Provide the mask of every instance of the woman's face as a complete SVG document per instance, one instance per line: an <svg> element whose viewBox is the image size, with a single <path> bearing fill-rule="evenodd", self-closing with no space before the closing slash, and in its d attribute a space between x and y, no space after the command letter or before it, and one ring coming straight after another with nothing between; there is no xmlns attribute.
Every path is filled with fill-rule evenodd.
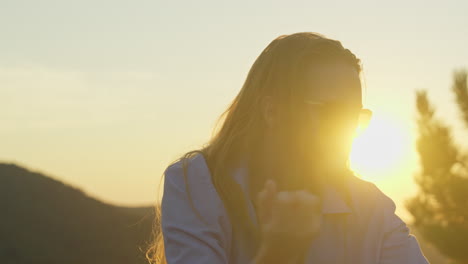
<svg viewBox="0 0 468 264"><path fill-rule="evenodd" d="M358 71L350 65L338 62L322 64L310 68L307 75L304 108L304 127L304 136L303 140L310 158L314 161L329 168L340 168L345 165L348 158L354 132L356 128L362 103L361 85Z"/></svg>

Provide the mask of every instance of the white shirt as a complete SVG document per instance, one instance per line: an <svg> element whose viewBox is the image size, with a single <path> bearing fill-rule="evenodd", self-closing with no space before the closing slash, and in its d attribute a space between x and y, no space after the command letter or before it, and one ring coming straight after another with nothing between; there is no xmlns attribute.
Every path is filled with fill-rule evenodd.
<svg viewBox="0 0 468 264"><path fill-rule="evenodd" d="M348 182L352 203L351 209L332 188L327 188L323 197L322 224L319 236L312 243L305 263L336 264L344 263L355 264L423 264L429 263L421 251L416 238L410 234L407 226L395 213L395 203L373 184L353 176ZM231 224L225 207L211 181L211 176L203 155L198 154L189 161L187 176L193 207L191 206L186 190L181 161L169 166L165 172L164 189L161 207L162 219L162 228L167 264L249 264L253 258L241 250L240 241L233 233ZM240 168L232 175L246 191L246 182L247 170ZM205 221L199 219L193 208L194 207ZM248 210L255 210L250 202Z"/></svg>

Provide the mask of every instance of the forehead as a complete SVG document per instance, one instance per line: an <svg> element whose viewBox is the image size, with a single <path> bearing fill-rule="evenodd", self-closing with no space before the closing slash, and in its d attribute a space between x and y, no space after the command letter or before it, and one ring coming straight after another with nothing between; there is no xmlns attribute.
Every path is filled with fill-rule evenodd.
<svg viewBox="0 0 468 264"><path fill-rule="evenodd" d="M307 69L306 84L306 99L328 102L333 101L348 101L346 102L362 104L361 84L358 71L355 68L348 64L337 62L330 62L312 66Z"/></svg>

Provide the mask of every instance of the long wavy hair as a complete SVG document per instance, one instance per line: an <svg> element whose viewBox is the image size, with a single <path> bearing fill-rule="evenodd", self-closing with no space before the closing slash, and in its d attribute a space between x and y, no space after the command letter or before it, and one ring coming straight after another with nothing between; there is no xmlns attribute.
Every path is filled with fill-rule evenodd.
<svg viewBox="0 0 468 264"><path fill-rule="evenodd" d="M292 168L301 169L296 159L292 158L295 154L307 151L301 143L308 136L300 133L304 118L304 110L302 102L306 86L307 70L309 66L319 65L324 62L337 61L351 65L361 74L361 64L359 59L349 50L343 47L340 41L328 38L321 34L310 32L301 32L287 35L282 35L274 39L261 53L257 58L249 71L241 90L220 117L210 140L200 149L188 152L174 162L183 161L184 176L191 157L197 154L203 154L211 173L211 179L228 212L232 225L245 240L245 245L255 246L261 238L258 230L253 223L248 211L247 202L240 185L231 176L232 170L238 166L240 161L248 161L250 174L256 177L249 177L249 189L251 193L256 193L266 179L255 173L259 149L266 127L261 107L261 99L266 96L270 96L278 110L279 118L283 124L278 135L278 142L282 142L282 158L291 165L288 169L290 173ZM157 204L154 231L154 238L146 253L147 259L152 263L165 263L163 236L160 223L160 206ZM284 184L290 183L289 188L305 183L294 182L294 177L289 173L287 179L284 179ZM337 184L344 179L336 179ZM309 185L313 188L313 179ZM190 186L186 189L190 195Z"/></svg>

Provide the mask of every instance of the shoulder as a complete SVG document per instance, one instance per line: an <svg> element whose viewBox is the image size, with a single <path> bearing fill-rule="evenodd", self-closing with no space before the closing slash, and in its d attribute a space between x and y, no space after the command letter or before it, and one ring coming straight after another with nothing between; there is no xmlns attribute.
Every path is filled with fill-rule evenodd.
<svg viewBox="0 0 468 264"><path fill-rule="evenodd" d="M422 253L416 237L412 235L408 226L400 217L395 214L396 207L394 201L384 193L374 184L356 177L352 181L351 187L355 201L355 206L357 214L356 218L358 225L355 227L358 234L365 237L371 247L378 246L379 258L381 263L414 263L427 264L428 262Z"/></svg>
<svg viewBox="0 0 468 264"><path fill-rule="evenodd" d="M209 223L218 222L222 217L223 221L227 221L227 212L211 180L211 174L205 159L201 153L198 153L193 156L185 160L181 159L167 167L164 172L164 186L161 204L161 211L163 219L171 215L172 212L179 217L188 217L192 215L198 215L203 217Z"/></svg>
<svg viewBox="0 0 468 264"><path fill-rule="evenodd" d="M372 182L364 180L353 175L350 179L350 191L353 203L354 210L358 217L360 217L362 221L370 220L368 221L380 222L382 225L387 226L392 223L388 223L389 219L394 219L396 206L394 201L381 190Z"/></svg>
<svg viewBox="0 0 468 264"><path fill-rule="evenodd" d="M360 178L354 175L352 175L349 181L350 190L353 196L356 200L361 202L368 201L365 205L370 206L374 205L377 206L377 205L390 207L394 206L393 201L373 183L369 181Z"/></svg>
<svg viewBox="0 0 468 264"><path fill-rule="evenodd" d="M203 188L205 189L214 187L211 183L211 175L208 166L204 157L201 153L197 153L192 156L188 158L184 159L180 159L167 167L164 172L164 186L169 185L180 188L190 187L193 189Z"/></svg>
<svg viewBox="0 0 468 264"><path fill-rule="evenodd" d="M226 263L230 253L232 233L232 227L226 210L211 181L211 175L205 160L202 154L198 154L184 160L180 160L168 166L164 172L164 186L161 204L161 229L163 234L166 257L168 263Z"/></svg>

